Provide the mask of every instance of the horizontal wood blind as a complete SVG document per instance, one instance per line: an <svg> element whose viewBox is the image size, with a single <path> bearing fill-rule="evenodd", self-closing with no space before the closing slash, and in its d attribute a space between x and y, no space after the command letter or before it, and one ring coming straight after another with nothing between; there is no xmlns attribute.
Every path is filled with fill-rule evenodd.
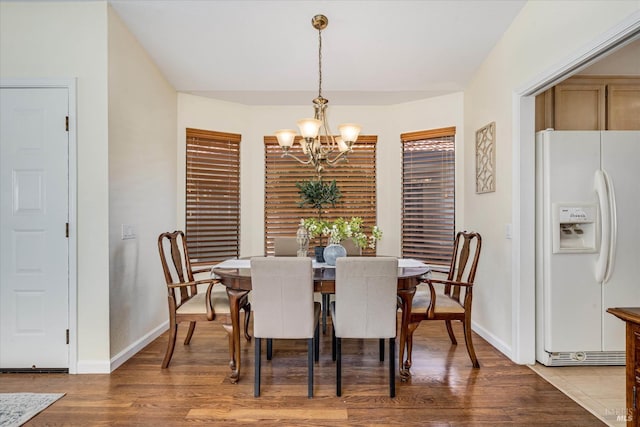
<svg viewBox="0 0 640 427"><path fill-rule="evenodd" d="M273 241L276 236L295 236L301 218L317 217L317 210L312 208L299 208L300 197L296 182L318 178L312 165L303 165L293 159L282 156L282 151L275 137L267 136L264 138L265 148L265 254L273 254ZM377 136L360 136L347 159L334 166L329 166L322 172L322 180L329 182L335 179L342 194L340 202L334 207L323 209L322 218L326 220L335 219L340 217L349 218L356 216L363 218L365 232L369 235L372 226L376 224L376 148ZM300 147L298 138L289 152L301 158L306 158ZM320 244L317 238L309 244L311 248ZM375 250L365 249L362 254L374 254ZM328 243L324 238L324 245Z"/></svg>
<svg viewBox="0 0 640 427"><path fill-rule="evenodd" d="M241 135L186 128L186 233L189 255L195 264L222 260L239 256L240 212L240 158L239 154Z"/></svg>
<svg viewBox="0 0 640 427"><path fill-rule="evenodd" d="M455 127L402 134L403 163L402 186L403 195L402 228L402 257L415 258L431 264L449 265L453 248L455 221Z"/></svg>

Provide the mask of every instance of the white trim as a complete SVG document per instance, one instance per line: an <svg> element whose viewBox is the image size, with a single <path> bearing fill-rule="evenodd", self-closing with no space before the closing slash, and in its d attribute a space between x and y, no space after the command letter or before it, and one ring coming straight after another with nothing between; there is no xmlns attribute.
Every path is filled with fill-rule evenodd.
<svg viewBox="0 0 640 427"><path fill-rule="evenodd" d="M77 363L77 371L74 373L81 374L110 374L110 362L107 360L78 360Z"/></svg>
<svg viewBox="0 0 640 427"><path fill-rule="evenodd" d="M169 327L169 321L167 320L155 328L138 340L130 345L111 359L111 373L125 362L165 332Z"/></svg>
<svg viewBox="0 0 640 427"><path fill-rule="evenodd" d="M594 40L582 49L544 72L513 92L513 180L512 211L514 226L512 257L512 360L521 364L532 364L535 360L535 200L535 162L534 143L535 115L533 106L534 96L593 63L614 50L632 41L640 36L640 12L635 12L613 28Z"/></svg>
<svg viewBox="0 0 640 427"><path fill-rule="evenodd" d="M507 344L496 336L492 334L487 330L483 328L476 323L472 321L472 330L478 335L494 347L499 351L508 357L513 359L512 354L512 348ZM478 361L482 364L482 360Z"/></svg>
<svg viewBox="0 0 640 427"><path fill-rule="evenodd" d="M78 372L77 350L78 346L77 337L77 207L77 107L76 99L77 89L77 78L0 78L0 87L23 88L38 88L55 87L66 88L68 92L69 131L68 135L69 145L68 161L69 187L68 213L69 229L69 289L69 311L68 315L69 329L69 373L74 374Z"/></svg>

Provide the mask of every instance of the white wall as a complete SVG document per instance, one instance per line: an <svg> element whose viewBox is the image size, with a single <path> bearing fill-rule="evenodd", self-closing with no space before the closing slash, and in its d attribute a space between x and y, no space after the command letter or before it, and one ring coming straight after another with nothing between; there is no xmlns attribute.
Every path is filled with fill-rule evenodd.
<svg viewBox="0 0 640 427"><path fill-rule="evenodd" d="M185 127L191 127L209 130L238 133L242 134L241 151L241 256L262 254L264 250L264 136L272 135L276 129L295 128L296 121L313 113L312 105L296 106L269 106L251 107L179 93L178 98L178 220L180 227L184 227L184 201ZM378 254L400 255L401 209L401 153L400 134L404 132L452 126L456 126L458 130L457 144L462 142L462 93L427 100L391 106L329 106L330 123L336 130L338 124L345 122L356 122L362 125L362 134L378 136L377 153L378 213L378 224L385 234L378 245ZM458 179L457 194L462 195L462 179ZM460 195L458 207L462 213L462 199ZM461 178L464 164L458 165Z"/></svg>
<svg viewBox="0 0 640 427"><path fill-rule="evenodd" d="M177 121L177 94L126 27L115 11L109 6L108 22L109 59L108 63L109 111L109 189L110 333L112 370L148 341L166 330L168 315L165 281L161 268L157 247L157 238L160 233L174 230L176 226L176 171L177 161L175 152ZM136 239L121 240L122 224L134 226Z"/></svg>
<svg viewBox="0 0 640 427"><path fill-rule="evenodd" d="M22 2L14 3L0 2L0 76L4 78L77 78L77 269L78 302L77 313L77 372L109 372L109 270L108 241L108 142L107 107L107 7L105 2Z"/></svg>
<svg viewBox="0 0 640 427"><path fill-rule="evenodd" d="M473 318L474 327L499 348L508 354L513 352L512 329L521 330L522 324L513 324L511 313L512 299L512 285L524 294L534 295L532 289L520 289L521 282L512 283L512 255L520 242L505 239L505 226L513 222L512 209L517 201L518 181L512 187L512 176L518 176L518 170L512 169L513 161L519 162L519 155L532 158L533 146L520 146L519 129L513 126L515 105L513 95L519 88L535 79L539 75L558 68L558 64L580 51L593 40L639 9L640 1L593 1L587 2L565 1L532 1L527 3L512 25L481 66L465 91L465 159L471 172L475 154L474 141L475 131L491 121L496 121L496 139L497 181L495 193L476 195L473 173L468 173L465 180L465 218L468 226L482 232L483 248L477 278L479 285L475 290ZM516 306L516 311L523 309L530 310L534 300L529 298L524 307ZM518 361L532 363L533 353ZM534 283L532 278L522 285L530 288ZM513 157L515 145L523 152ZM532 341L536 338L532 334L528 339ZM515 237L523 231L516 230ZM532 223L522 227L533 227Z"/></svg>

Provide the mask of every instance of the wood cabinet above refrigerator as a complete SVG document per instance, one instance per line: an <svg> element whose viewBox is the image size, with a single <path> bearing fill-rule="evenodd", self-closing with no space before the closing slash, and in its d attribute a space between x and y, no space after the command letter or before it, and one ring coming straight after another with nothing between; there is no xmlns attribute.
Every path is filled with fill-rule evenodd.
<svg viewBox="0 0 640 427"><path fill-rule="evenodd" d="M634 77L614 77L574 76L553 87L536 97L536 131L551 128L558 130L640 130L640 78Z"/></svg>

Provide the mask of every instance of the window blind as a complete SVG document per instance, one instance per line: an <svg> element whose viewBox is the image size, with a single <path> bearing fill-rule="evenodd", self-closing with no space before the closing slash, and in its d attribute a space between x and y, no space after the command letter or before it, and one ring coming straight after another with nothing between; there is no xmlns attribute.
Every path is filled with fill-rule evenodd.
<svg viewBox="0 0 640 427"><path fill-rule="evenodd" d="M449 265L453 248L455 221L455 127L408 133L401 135L403 155L402 184L402 257L414 258L430 264Z"/></svg>
<svg viewBox="0 0 640 427"><path fill-rule="evenodd" d="M240 158L239 154L241 135L186 128L186 236L189 254L194 264L208 263L239 256L240 212Z"/></svg>
<svg viewBox="0 0 640 427"><path fill-rule="evenodd" d="M299 206L300 196L295 182L317 179L314 168L309 165L303 165L293 159L282 156L282 151L275 137L268 136L264 138L265 150L265 254L273 255L273 241L276 236L295 236L301 218L317 217L317 209ZM372 226L376 224L376 150L377 136L359 136L359 137L347 159L334 166L327 166L322 175L323 181L330 182L335 179L342 195L340 202L334 207L330 206L322 211L322 217L325 221L342 217L347 218L362 217L365 231L369 235ZM298 138L289 152L301 158L306 158L300 147ZM319 245L320 241L316 239L310 243L310 248ZM365 249L362 254L374 254L375 250ZM328 244L324 238L324 245Z"/></svg>

